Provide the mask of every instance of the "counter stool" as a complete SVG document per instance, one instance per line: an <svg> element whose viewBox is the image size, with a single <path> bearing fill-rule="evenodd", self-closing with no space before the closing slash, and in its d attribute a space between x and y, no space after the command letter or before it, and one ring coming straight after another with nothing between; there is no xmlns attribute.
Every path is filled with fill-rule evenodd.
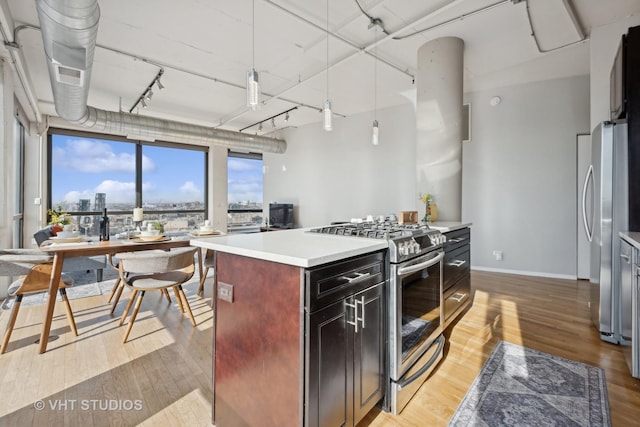
<svg viewBox="0 0 640 427"><path fill-rule="evenodd" d="M9 342L16 320L23 296L29 294L47 291L49 288L49 284L53 265L49 263L35 265L27 275L13 282L9 287L8 294L16 298L11 312L8 324L0 350L0 354L4 353ZM66 313L71 329L76 337L78 334L74 318L66 292L67 287L73 286L73 280L63 274L59 284L59 292L65 305Z"/></svg>

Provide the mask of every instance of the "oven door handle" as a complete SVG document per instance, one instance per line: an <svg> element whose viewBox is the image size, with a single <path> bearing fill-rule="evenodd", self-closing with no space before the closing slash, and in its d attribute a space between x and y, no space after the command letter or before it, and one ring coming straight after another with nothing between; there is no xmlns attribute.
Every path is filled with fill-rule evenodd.
<svg viewBox="0 0 640 427"><path fill-rule="evenodd" d="M442 260L444 256L444 252L440 252L437 256L428 260L427 261L405 267L398 268L397 273L400 277L414 272L419 271L432 266L438 263Z"/></svg>
<svg viewBox="0 0 640 427"><path fill-rule="evenodd" d="M435 352L425 364L419 370L409 377L405 379L401 380L397 382L399 389L401 389L408 385L416 379L423 375L426 371L430 369L433 364L437 359L443 348L445 340L443 335L440 335L436 340L438 346Z"/></svg>

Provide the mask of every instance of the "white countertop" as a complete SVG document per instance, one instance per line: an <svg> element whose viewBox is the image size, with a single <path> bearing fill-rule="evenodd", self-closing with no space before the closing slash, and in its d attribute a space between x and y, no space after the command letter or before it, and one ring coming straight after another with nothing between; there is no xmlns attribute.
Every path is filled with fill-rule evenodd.
<svg viewBox="0 0 640 427"><path fill-rule="evenodd" d="M191 240L191 245L222 252L286 264L301 267L311 267L382 249L386 249L388 245L386 240L344 236L339 236L306 232L309 228L245 234L234 234L219 236L203 237Z"/></svg>
<svg viewBox="0 0 640 427"><path fill-rule="evenodd" d="M438 222L428 223L428 226L433 229L437 230L443 233L469 227L473 224L469 222L451 221L436 221Z"/></svg>
<svg viewBox="0 0 640 427"><path fill-rule="evenodd" d="M640 232L619 232L619 236L633 246L638 249L640 249Z"/></svg>

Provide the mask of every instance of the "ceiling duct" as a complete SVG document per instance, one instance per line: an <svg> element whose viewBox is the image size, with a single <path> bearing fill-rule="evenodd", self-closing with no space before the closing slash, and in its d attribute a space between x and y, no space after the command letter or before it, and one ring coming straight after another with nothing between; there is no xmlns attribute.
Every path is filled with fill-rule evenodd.
<svg viewBox="0 0 640 427"><path fill-rule="evenodd" d="M286 144L284 140L194 125L120 112L111 112L87 106L87 101L100 13L97 0L36 0L37 7L56 111L61 118L75 124L103 133L123 135L133 138L160 140L172 142L213 144L235 149L263 152L282 153L286 151Z"/></svg>

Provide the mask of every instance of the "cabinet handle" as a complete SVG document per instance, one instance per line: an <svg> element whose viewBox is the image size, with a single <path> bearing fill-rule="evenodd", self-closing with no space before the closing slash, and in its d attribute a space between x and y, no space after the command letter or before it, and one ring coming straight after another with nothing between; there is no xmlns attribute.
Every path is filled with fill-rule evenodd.
<svg viewBox="0 0 640 427"><path fill-rule="evenodd" d="M356 300L354 304L349 303L346 299L344 302L345 307L352 308L354 309L354 321L347 320L346 323L354 326L356 334L358 331L358 300L357 302Z"/></svg>
<svg viewBox="0 0 640 427"><path fill-rule="evenodd" d="M466 239L465 237L460 237L462 238L452 238L447 240L448 242L457 243L467 240Z"/></svg>
<svg viewBox="0 0 640 427"><path fill-rule="evenodd" d="M447 264L451 266L460 267L466 263L466 260L455 260L448 263Z"/></svg>
<svg viewBox="0 0 640 427"><path fill-rule="evenodd" d="M630 256L625 254L620 254L620 258L622 258L626 263L630 263Z"/></svg>
<svg viewBox="0 0 640 427"><path fill-rule="evenodd" d="M372 274L369 272L364 273L356 272L354 277L342 276L339 278L346 280L349 284L353 284L363 280L367 278Z"/></svg>
<svg viewBox="0 0 640 427"><path fill-rule="evenodd" d="M459 303L460 302L464 299L465 299L467 295L466 293L456 292L447 299L451 299Z"/></svg>
<svg viewBox="0 0 640 427"><path fill-rule="evenodd" d="M357 301L356 299L356 306L358 302L360 302L361 308L361 315L360 319L361 321L361 325L362 329L365 329L365 297L366 296L362 295L360 301ZM357 321L358 320L356 316L356 323Z"/></svg>

